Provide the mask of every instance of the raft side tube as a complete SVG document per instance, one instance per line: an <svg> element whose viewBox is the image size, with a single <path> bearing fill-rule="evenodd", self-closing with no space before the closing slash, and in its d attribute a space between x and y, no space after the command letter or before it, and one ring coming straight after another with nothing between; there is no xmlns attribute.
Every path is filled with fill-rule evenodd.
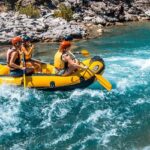
<svg viewBox="0 0 150 150"><path fill-rule="evenodd" d="M105 67L105 65L103 59L98 56L96 56L90 59L87 59L83 61L84 64L89 67L89 69L85 71L85 70L80 69L69 76L60 76L48 73L46 72L52 72L52 71L54 68L54 66L49 64L43 64L44 66L42 67L44 71L40 74L35 74L28 76L26 76L26 84L28 88L34 88L48 90L52 91L61 90L71 90L77 88L84 88L88 86L94 82L95 80L95 74L103 74ZM4 84L15 85L23 85L23 77L12 77L7 73L4 75L0 75L0 84ZM8 67L4 65L0 65L0 69L8 70ZM90 71L91 69L92 71L92 72Z"/></svg>

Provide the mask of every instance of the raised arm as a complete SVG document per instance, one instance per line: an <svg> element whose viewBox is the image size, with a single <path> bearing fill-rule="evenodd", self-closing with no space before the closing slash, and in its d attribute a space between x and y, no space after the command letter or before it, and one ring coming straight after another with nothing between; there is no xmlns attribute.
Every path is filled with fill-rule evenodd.
<svg viewBox="0 0 150 150"><path fill-rule="evenodd" d="M29 50L28 52L24 46L21 47L22 52L26 55L31 55L33 51L33 47L34 49L33 45Z"/></svg>
<svg viewBox="0 0 150 150"><path fill-rule="evenodd" d="M76 61L72 60L70 56L68 54L64 54L62 57L65 62L69 62L67 63L72 66L77 68L86 69L86 67L84 66L79 65L81 64L76 63Z"/></svg>

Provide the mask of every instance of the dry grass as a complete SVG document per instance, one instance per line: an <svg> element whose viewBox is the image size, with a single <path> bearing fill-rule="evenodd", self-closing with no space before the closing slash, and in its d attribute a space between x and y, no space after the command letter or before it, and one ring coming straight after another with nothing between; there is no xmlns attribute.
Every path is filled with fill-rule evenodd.
<svg viewBox="0 0 150 150"><path fill-rule="evenodd" d="M40 15L40 10L34 6L30 4L30 5L24 7L20 6L21 7L17 6L16 5L16 10L19 11L20 14L24 14L33 18L38 18Z"/></svg>
<svg viewBox="0 0 150 150"><path fill-rule="evenodd" d="M72 19L73 13L72 9L71 8L64 5L65 4L60 4L59 7L59 9L54 12L54 17L61 17L66 20L69 21Z"/></svg>

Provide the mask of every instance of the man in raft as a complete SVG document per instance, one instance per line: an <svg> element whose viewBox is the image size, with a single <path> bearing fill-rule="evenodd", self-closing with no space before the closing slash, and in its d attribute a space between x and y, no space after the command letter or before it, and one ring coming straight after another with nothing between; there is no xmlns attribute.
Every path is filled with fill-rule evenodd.
<svg viewBox="0 0 150 150"><path fill-rule="evenodd" d="M23 37L23 43L21 47L21 54L22 52L25 56L25 60L26 66L31 66L35 69L33 70L37 70L40 74L42 71L41 63L38 61L32 59L32 55L34 47L35 46L31 44L31 38L29 36L25 35ZM21 55L22 57L22 54Z"/></svg>
<svg viewBox="0 0 150 150"><path fill-rule="evenodd" d="M13 47L8 50L7 53L7 64L10 69L10 75L15 77L22 76L23 76L23 72L24 68L26 70L26 74L32 74L33 72L33 68L26 68L21 66L21 62L20 55L19 51L20 51L22 43L22 38L18 36L19 37L14 37L11 41L11 42L13 46Z"/></svg>
<svg viewBox="0 0 150 150"><path fill-rule="evenodd" d="M84 69L88 68L85 66L81 66L78 62L74 57L70 51L71 46L71 42L69 41L63 40L65 41L62 41L58 50L54 57L54 65L56 70L56 74L60 75L67 76L71 74L78 69Z"/></svg>

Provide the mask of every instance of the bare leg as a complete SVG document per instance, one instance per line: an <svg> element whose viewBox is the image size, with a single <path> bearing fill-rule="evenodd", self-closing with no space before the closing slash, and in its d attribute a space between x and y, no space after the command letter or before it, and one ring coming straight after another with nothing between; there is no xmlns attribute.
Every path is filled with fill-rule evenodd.
<svg viewBox="0 0 150 150"><path fill-rule="evenodd" d="M70 66L65 72L63 75L63 76L67 76L72 74L74 70L75 71L77 68L73 66Z"/></svg>
<svg viewBox="0 0 150 150"><path fill-rule="evenodd" d="M33 74L34 73L34 69L32 68L26 68L26 74L29 75Z"/></svg>
<svg viewBox="0 0 150 150"><path fill-rule="evenodd" d="M42 68L40 63L33 61L28 61L27 63L27 67L28 66L32 67L30 66L34 67L34 73L36 69L38 72L42 72Z"/></svg>
<svg viewBox="0 0 150 150"><path fill-rule="evenodd" d="M37 72L42 72L42 69L41 64L33 61L32 63L34 67L39 71Z"/></svg>

